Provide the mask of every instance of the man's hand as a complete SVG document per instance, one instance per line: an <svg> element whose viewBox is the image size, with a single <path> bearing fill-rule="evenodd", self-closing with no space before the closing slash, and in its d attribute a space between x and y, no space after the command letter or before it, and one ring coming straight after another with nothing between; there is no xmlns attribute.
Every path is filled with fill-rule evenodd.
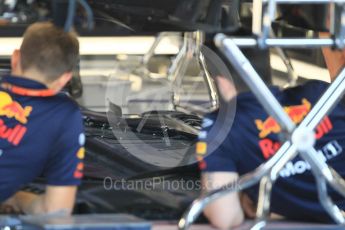
<svg viewBox="0 0 345 230"><path fill-rule="evenodd" d="M240 195L240 199L242 208L247 218L253 219L256 218L256 211L257 207L256 206L246 193L242 192Z"/></svg>
<svg viewBox="0 0 345 230"><path fill-rule="evenodd" d="M205 208L204 213L211 223L218 228L223 229L228 229L232 227L240 225L244 220L244 214L240 202L239 198L238 193L232 193L228 195L216 200L210 204ZM211 191L221 187L231 182L234 182L238 177L238 173L222 172L217 172L213 173L204 173L202 176L202 183L204 191Z"/></svg>
<svg viewBox="0 0 345 230"><path fill-rule="evenodd" d="M42 195L36 195L31 193L25 192L19 192L15 194L15 196L10 199L10 203L16 210L20 210L26 214L40 214L57 213L61 213L69 215L72 213L74 205L77 188L76 186L47 186L46 193Z"/></svg>
<svg viewBox="0 0 345 230"><path fill-rule="evenodd" d="M15 207L14 203L14 199L12 198L9 199L1 204L0 205L0 214L11 215L18 214L22 214L20 210L16 207Z"/></svg>

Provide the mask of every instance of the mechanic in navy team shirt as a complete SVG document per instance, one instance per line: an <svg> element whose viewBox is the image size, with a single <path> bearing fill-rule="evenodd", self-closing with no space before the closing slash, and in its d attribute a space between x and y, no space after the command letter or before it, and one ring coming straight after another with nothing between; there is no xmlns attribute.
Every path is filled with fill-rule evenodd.
<svg viewBox="0 0 345 230"><path fill-rule="evenodd" d="M50 23L34 23L26 30L20 50L15 50L11 58L11 64L12 70L11 75L3 76L0 82L0 203L17 211L29 214L38 214L62 212L70 214L74 205L77 188L83 175L84 144L85 140L83 129L81 113L77 105L65 94L59 92L72 77L72 70L77 64L79 57L79 44L75 34L67 33ZM44 195L36 195L19 190L38 177L44 177L47 185Z"/></svg>
<svg viewBox="0 0 345 230"><path fill-rule="evenodd" d="M236 112L231 130L225 134L225 139L219 143L218 136L224 126L224 122L221 118L221 114L217 111L205 116L202 130L199 135L196 151L202 172L202 183L205 191L210 191L235 180L240 176L253 170L273 156L282 144L278 135L281 130L278 124L266 113L253 94L242 84L237 95L234 92L234 86L226 77L217 76L216 80L219 91L222 96L222 106L226 106L234 100L237 100ZM308 163L298 157L286 165L281 172L278 180L273 189L272 197L271 212L289 219L305 221L330 222L332 221L319 203L315 182ZM315 146L321 158L333 167L341 176L345 177L345 155L342 151L345 147L345 107L342 101L315 129L315 134L317 141ZM255 217L255 205L257 201L258 186L247 190L242 194L233 193L215 201L203 211L212 224L223 229L242 224L245 214L249 217ZM312 80L300 86L283 90L276 87L271 87L272 92L285 109L288 114L296 124L301 122L326 89L329 84L321 81ZM329 50L325 56L327 63L333 63L331 73L337 72L344 66L344 62L335 65L331 60L335 57ZM330 195L341 209L345 209L345 199L341 197L330 189ZM254 55L249 59L254 63L261 63L264 56ZM238 82L239 76L235 76Z"/></svg>

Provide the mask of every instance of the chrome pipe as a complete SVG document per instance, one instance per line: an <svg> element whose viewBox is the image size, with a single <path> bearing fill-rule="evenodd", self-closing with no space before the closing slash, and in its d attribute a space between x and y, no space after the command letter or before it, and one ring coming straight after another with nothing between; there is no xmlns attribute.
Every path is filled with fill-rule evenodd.
<svg viewBox="0 0 345 230"><path fill-rule="evenodd" d="M333 39L329 38L316 39L310 38L311 39L305 38L268 38L264 40L264 46L269 47L293 48L308 48L329 47L335 47L336 43ZM227 37L229 38L225 38L225 40L230 39L232 39L234 43L240 47L254 47L258 46L258 42L257 39L253 38L247 38L245 37L241 38L237 38ZM221 34L217 35L216 39L221 39Z"/></svg>
<svg viewBox="0 0 345 230"><path fill-rule="evenodd" d="M295 125L274 96L260 77L248 60L241 51L232 39L228 39L224 36L220 38L217 34L216 40L216 44L238 72L242 79L247 85L267 112L276 120L281 127L284 132L291 133L295 129Z"/></svg>
<svg viewBox="0 0 345 230"><path fill-rule="evenodd" d="M262 27L260 36L258 39L258 44L260 48L265 48L267 47L266 43L266 39L269 37L273 20L275 19L276 7L277 6L275 0L269 0L268 3L267 9L264 14L262 22Z"/></svg>
<svg viewBox="0 0 345 230"><path fill-rule="evenodd" d="M336 105L341 99L345 92L345 68L343 68L335 79L329 86L309 113L301 123L299 127L307 127L314 130L321 121Z"/></svg>
<svg viewBox="0 0 345 230"><path fill-rule="evenodd" d="M270 207L270 199L272 188L274 182L269 174L268 174L261 179L260 183L258 199L258 205L256 215L259 220L264 220L268 216Z"/></svg>
<svg viewBox="0 0 345 230"><path fill-rule="evenodd" d="M295 86L299 77L294 68L289 58L288 57L286 52L280 47L276 47L273 49L275 49L278 55L281 59L285 65L287 69L287 72L289 77L289 81L288 86ZM272 30L270 33L271 37L275 38L276 36L274 32Z"/></svg>
<svg viewBox="0 0 345 230"><path fill-rule="evenodd" d="M205 58L201 51L200 52L198 58L198 60L204 72L204 77L206 82L208 86L207 90L211 100L211 105L212 109L216 109L219 108L219 99L216 87L208 70Z"/></svg>
<svg viewBox="0 0 345 230"><path fill-rule="evenodd" d="M285 166L287 162L294 158L297 154L296 148L290 141L286 141L273 157L264 164L260 165L257 169L250 173L243 175L238 181L238 190L221 189L205 195L194 202L186 212L185 212L178 225L180 230L186 230L195 220L206 206L212 201L232 192L240 191L258 183L260 179L266 175L271 171L271 175L278 175L279 171ZM330 107L330 104L326 102L330 97L333 99L332 103L337 103L339 99L335 100L337 98L331 97L336 91L340 91L339 86L344 85L341 78L345 77L344 69L340 74L336 81L333 82L312 109L301 124L311 129L315 128L314 123L315 116L321 111L331 110L331 108L325 110L323 107L326 106ZM341 178L338 178L336 172L331 170L332 174L335 179L335 183L343 183ZM260 226L264 226L262 221L256 224L256 229ZM233 187L233 184L224 187ZM209 195L213 199L207 199ZM271 178L275 180L277 178ZM245 184L242 184L244 180Z"/></svg>
<svg viewBox="0 0 345 230"><path fill-rule="evenodd" d="M332 168L327 165L319 156L314 148L310 148L310 149L304 152L305 151L300 151L301 153L301 157L309 163L311 167L311 170L315 173L315 177L323 177L329 184L332 188L345 198L345 182L337 172Z"/></svg>
<svg viewBox="0 0 345 230"><path fill-rule="evenodd" d="M286 146L289 146L289 149L280 159L269 171L268 174L261 178L259 191L256 216L257 216L254 226L250 229L253 230L262 229L266 224L267 220L269 216L271 201L271 195L273 186L278 178L279 173L283 168L290 160L294 159L297 154L294 144L292 146L290 141L286 141Z"/></svg>
<svg viewBox="0 0 345 230"><path fill-rule="evenodd" d="M317 185L318 195L319 200L323 207L331 216L334 221L338 224L344 224L345 221L344 216L341 210L335 205L334 204L331 198L328 196L327 191L327 187L325 179L322 177L315 177Z"/></svg>
<svg viewBox="0 0 345 230"><path fill-rule="evenodd" d="M147 65L149 61L153 56L155 52L155 51L160 43L163 39L165 37L170 33L164 32L162 32L158 34L158 35L155 39L153 43L147 53L146 52L142 59L142 63L145 65Z"/></svg>
<svg viewBox="0 0 345 230"><path fill-rule="evenodd" d="M340 14L339 24L340 24L338 28L340 28L337 30L335 30L335 43L337 44L336 46L343 49L345 45L343 38L345 37L345 5L344 3L342 4L338 4L339 8L340 6L342 10ZM336 15L333 16L336 17ZM338 29L337 28L333 28L336 29ZM335 25L333 26L335 27Z"/></svg>
<svg viewBox="0 0 345 230"><path fill-rule="evenodd" d="M317 185L319 200L321 204L326 211L333 220L338 224L345 224L345 219L342 213L338 207L333 203L332 199L328 196L326 182L336 191L344 197L345 197L345 181L330 167L323 160L319 158L319 156L314 148L310 148L309 150L305 151L300 151L302 158L307 161L310 165L316 181Z"/></svg>
<svg viewBox="0 0 345 230"><path fill-rule="evenodd" d="M345 187L345 181L333 168L329 167L329 169L331 173L332 177L329 179L332 179L327 181L336 191L337 191L343 196L345 197L344 193L345 193L344 189ZM325 179L327 180L327 178Z"/></svg>
<svg viewBox="0 0 345 230"><path fill-rule="evenodd" d="M267 222L266 220L261 220L263 221L259 221L254 224L254 226L252 226L250 230L261 230L266 226Z"/></svg>
<svg viewBox="0 0 345 230"><path fill-rule="evenodd" d="M236 181L220 188L203 195L192 203L192 204L185 212L178 224L178 228L181 230L187 230L190 226L197 218L201 213L206 206L213 201L233 192L237 192L250 187L258 183L262 177L268 174L273 166L278 162L284 157L293 155L295 149L291 147L290 142L285 142L273 157L253 171L242 176Z"/></svg>
<svg viewBox="0 0 345 230"><path fill-rule="evenodd" d="M296 145L291 143L290 141L286 141L283 145L273 157L264 164L260 166L253 172L245 174L236 182L230 184L230 190L228 187L229 185L213 191L203 196L194 202L189 209L185 212L178 225L179 229L187 229L195 220L205 207L208 204L214 200L232 192L239 191L255 184L263 177L268 175L271 169L276 171L272 175L278 175L278 173L285 164L296 156ZM336 104L341 98L344 92L345 70L342 70L338 77L329 87L310 112L302 122L300 128L305 128L314 129L323 118ZM242 76L248 76L254 78L254 82L250 77L248 83L256 94L257 98L260 99L260 96L266 96L261 93L267 89L266 85L252 86L258 76L255 71L245 71L248 65L252 68L250 64L246 59L238 48L239 47L234 48L235 43L226 43L224 37L219 37L219 34L216 39L216 44L222 48L225 46L232 45L225 54L229 54L235 50L235 54L229 55L231 60L239 56L239 60L233 62L239 65L239 69ZM321 177L326 179L329 184L339 192L340 189L344 191L345 184L343 179L333 170L326 165L328 167L314 163L319 161L315 156L315 149L311 148L312 150L302 155L306 158L307 162L310 162L315 173L321 173ZM328 202L322 203L325 207L326 211L330 211L330 207L334 204L328 200ZM264 226L265 222L260 220L255 226L257 227ZM330 212L331 218L339 218L335 221L340 221L338 212L334 217ZM320 192L319 195L321 198L325 198L325 193ZM238 186L236 189L232 188L237 182ZM299 129L289 131L289 133L295 132ZM319 185L320 189L323 186L321 181ZM282 108L279 103L278 108Z"/></svg>
<svg viewBox="0 0 345 230"><path fill-rule="evenodd" d="M175 109L180 103L180 95L179 91L181 87L180 86L181 83L184 75L185 75L186 71L195 51L195 46L193 43L192 37L192 33L188 32L184 33L184 38L182 47L177 55L168 71L168 77L167 77L172 83L172 97L171 95L172 105L173 105Z"/></svg>
<svg viewBox="0 0 345 230"><path fill-rule="evenodd" d="M187 52L191 52L191 48L189 43L188 45L188 38L184 37L183 44L179 52L173 61L168 71L168 80L174 81L181 72L181 70L183 63L186 58L186 56Z"/></svg>
<svg viewBox="0 0 345 230"><path fill-rule="evenodd" d="M267 224L267 220L269 215L271 200L270 201L271 196L272 188L274 182L272 180L269 174L261 178L260 183L259 190L257 207L256 214L256 219L255 223L251 228L251 230L258 230L263 228Z"/></svg>

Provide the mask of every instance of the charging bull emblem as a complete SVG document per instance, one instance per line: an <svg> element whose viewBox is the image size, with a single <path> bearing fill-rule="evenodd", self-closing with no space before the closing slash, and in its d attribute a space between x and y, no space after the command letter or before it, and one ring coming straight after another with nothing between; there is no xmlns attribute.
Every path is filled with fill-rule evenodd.
<svg viewBox="0 0 345 230"><path fill-rule="evenodd" d="M8 118L13 118L17 120L19 122L23 124L26 124L28 120L27 119L32 111L32 107L28 106L22 107L18 102L14 101L13 100L9 94L4 92L0 92L0 116L5 116Z"/></svg>
<svg viewBox="0 0 345 230"><path fill-rule="evenodd" d="M309 112L311 109L311 104L308 100L304 99L303 98L301 106L300 105L285 107L284 108L285 111L295 124L296 124L300 123ZM259 131L260 131L259 136L260 138L264 138L270 134L273 133L278 133L281 131L281 127L279 125L272 117L268 117L265 121L259 120L255 120L255 123Z"/></svg>

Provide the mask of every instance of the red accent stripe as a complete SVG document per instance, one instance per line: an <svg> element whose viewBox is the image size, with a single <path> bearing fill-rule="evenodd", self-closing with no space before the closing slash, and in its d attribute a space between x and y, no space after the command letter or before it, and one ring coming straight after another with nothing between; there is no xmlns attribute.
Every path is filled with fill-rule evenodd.
<svg viewBox="0 0 345 230"><path fill-rule="evenodd" d="M10 91L15 94L23 96L40 97L48 97L53 96L57 94L57 92L51 89L45 89L39 90L31 89L20 87L7 83L3 83L2 82L1 87Z"/></svg>

